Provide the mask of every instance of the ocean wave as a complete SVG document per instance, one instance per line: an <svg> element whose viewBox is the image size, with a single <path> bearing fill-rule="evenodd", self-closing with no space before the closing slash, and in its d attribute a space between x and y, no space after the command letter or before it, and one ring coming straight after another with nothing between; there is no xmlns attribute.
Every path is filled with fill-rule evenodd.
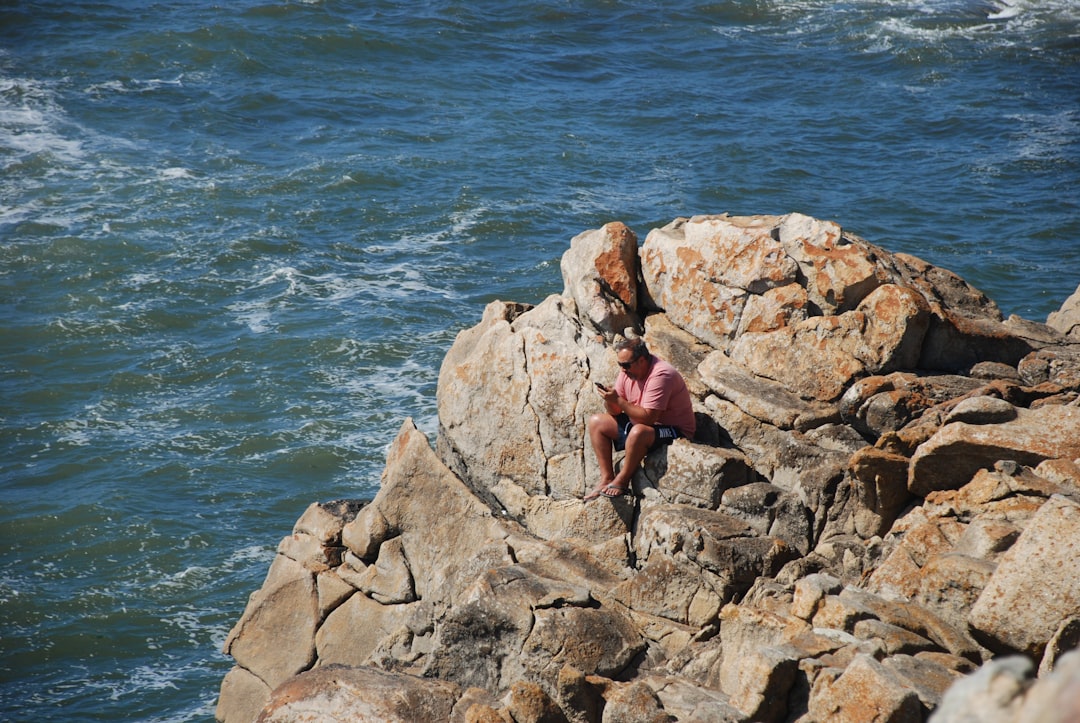
<svg viewBox="0 0 1080 723"><path fill-rule="evenodd" d="M188 169L180 167L171 167L169 168L161 169L158 173L159 178L166 180L190 179L195 177L192 171Z"/></svg>
<svg viewBox="0 0 1080 723"><path fill-rule="evenodd" d="M1011 114L1006 117L1016 122L1017 128L1009 144L1014 159L1026 161L1061 162L1074 161L1080 156L1077 152L1080 148L1080 111L1073 109L1064 109L1054 114Z"/></svg>
<svg viewBox="0 0 1080 723"><path fill-rule="evenodd" d="M208 584L212 584L217 578L218 571L204 565L189 565L182 570L162 575L155 579L152 587L156 589L173 590L181 589L188 590L195 590L203 588ZM175 614L175 611L170 617L171 623Z"/></svg>
<svg viewBox="0 0 1080 723"><path fill-rule="evenodd" d="M156 78L144 79L146 80L130 78L109 80L88 85L83 91L90 95L101 95L107 93L139 93L152 92L162 88L175 87L182 87L184 83L184 75L182 74L172 79Z"/></svg>
<svg viewBox="0 0 1080 723"><path fill-rule="evenodd" d="M759 23L769 18L784 22L787 32L796 35L836 35L868 39L867 52L888 52L900 50L894 44L900 40L941 52L952 42L978 40L993 47L1010 48L1020 44L1037 45L1056 35L1075 36L1080 32L1080 4L1073 0L919 0L859 0L841 5L825 0L799 0L792 2L779 0L769 5L774 14L749 18ZM717 32L730 34L738 31L739 25L716 27Z"/></svg>
<svg viewBox="0 0 1080 723"><path fill-rule="evenodd" d="M1042 23L1074 23L1080 20L1080 4L1073 0L990 0L987 18L993 20L1023 20L1031 26Z"/></svg>
<svg viewBox="0 0 1080 723"><path fill-rule="evenodd" d="M4 163L4 168L10 170L13 166L26 164L33 156L46 156L49 163L70 164L79 162L85 157L84 144L79 135L66 132L73 124L61 108L52 83L26 77L0 77L0 147L8 157Z"/></svg>
<svg viewBox="0 0 1080 723"><path fill-rule="evenodd" d="M239 568L250 568L253 564L260 564L272 561L276 553L272 546L262 545L249 545L229 552L224 562L224 571L230 571Z"/></svg>

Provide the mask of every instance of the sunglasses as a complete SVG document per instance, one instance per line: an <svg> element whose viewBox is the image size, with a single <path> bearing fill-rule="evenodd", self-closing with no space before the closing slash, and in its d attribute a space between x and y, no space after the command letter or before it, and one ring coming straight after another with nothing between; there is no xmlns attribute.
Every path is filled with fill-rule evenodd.
<svg viewBox="0 0 1080 723"><path fill-rule="evenodd" d="M617 362L619 367L625 370L630 369L637 360L637 357L628 362Z"/></svg>

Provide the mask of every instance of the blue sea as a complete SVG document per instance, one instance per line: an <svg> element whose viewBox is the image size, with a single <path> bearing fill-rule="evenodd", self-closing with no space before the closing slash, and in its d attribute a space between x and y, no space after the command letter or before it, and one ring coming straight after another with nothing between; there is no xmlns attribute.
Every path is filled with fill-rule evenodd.
<svg viewBox="0 0 1080 723"><path fill-rule="evenodd" d="M1005 312L1041 322L1080 284L1080 2L1061 0L536 1L8 0L0 4L0 714L4 721L210 721L229 660L219 652L226 635L264 576L277 544L311 502L374 496L388 445L407 416L434 440L437 369L457 332L478 322L485 304L496 299L536 303L562 289L558 261L575 234L617 219L644 235L678 216L799 212L835 221L872 242L952 269L994 298Z"/></svg>

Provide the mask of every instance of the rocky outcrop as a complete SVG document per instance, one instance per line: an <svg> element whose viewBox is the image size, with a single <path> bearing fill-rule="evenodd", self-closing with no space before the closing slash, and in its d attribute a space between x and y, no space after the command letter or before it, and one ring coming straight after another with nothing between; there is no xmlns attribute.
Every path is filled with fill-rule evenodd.
<svg viewBox="0 0 1080 723"><path fill-rule="evenodd" d="M1064 303L1059 311L1053 312L1048 316L1047 324L1066 336L1071 340L1080 339L1080 287Z"/></svg>
<svg viewBox="0 0 1080 723"><path fill-rule="evenodd" d="M907 255L889 253L829 222L795 215L680 219L650 233L641 246L632 231L617 222L574 238L561 263L565 291L534 305L492 302L476 326L461 332L443 361L437 395L440 426L434 445L406 419L389 453L379 493L369 502L315 503L303 514L224 644L236 664L222 682L218 720L491 721L952 721L982 709L986 720L1020 721L1031 711L1066 711L1080 686L1075 649L1080 633L1080 354L1072 303L1043 324L1002 316L992 301L955 275ZM599 474L584 432L585 418L601 407L591 382L611 382L617 370L611 341L637 333L684 374L694 399L699 435L650 455L633 477L635 496L581 502Z"/></svg>

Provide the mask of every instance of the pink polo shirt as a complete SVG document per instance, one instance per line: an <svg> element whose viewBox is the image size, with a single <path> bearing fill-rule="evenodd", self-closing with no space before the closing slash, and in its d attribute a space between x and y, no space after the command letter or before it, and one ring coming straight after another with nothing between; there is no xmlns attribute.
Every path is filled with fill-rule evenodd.
<svg viewBox="0 0 1080 723"><path fill-rule="evenodd" d="M684 437L692 438L696 429L696 423L691 398L683 378L673 366L653 355L649 373L645 380L633 380L621 370L616 380L615 387L618 394L632 403L647 409L662 411L656 423L676 427Z"/></svg>

